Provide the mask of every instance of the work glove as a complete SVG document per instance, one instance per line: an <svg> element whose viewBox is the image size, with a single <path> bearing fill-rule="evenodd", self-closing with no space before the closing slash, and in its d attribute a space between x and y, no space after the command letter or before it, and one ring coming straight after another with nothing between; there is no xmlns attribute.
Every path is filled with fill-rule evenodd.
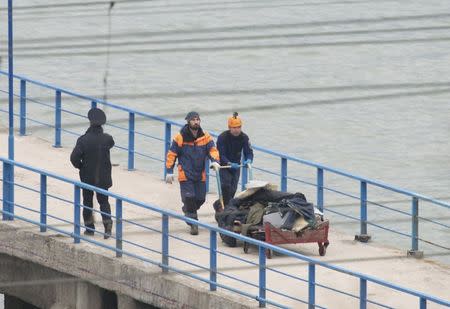
<svg viewBox="0 0 450 309"><path fill-rule="evenodd" d="M251 168L252 162L252 160L248 159L244 161L243 164L244 165L245 165L249 168Z"/></svg>
<svg viewBox="0 0 450 309"><path fill-rule="evenodd" d="M240 165L238 163L234 163L230 162L229 164L231 169L236 170L240 169Z"/></svg>
<svg viewBox="0 0 450 309"><path fill-rule="evenodd" d="M218 171L220 167L220 164L217 162L212 162L210 166L210 168L215 169L213 170Z"/></svg>
<svg viewBox="0 0 450 309"><path fill-rule="evenodd" d="M174 175L173 173L169 173L165 175L167 176L166 177L165 182L169 184L172 184L174 180Z"/></svg>

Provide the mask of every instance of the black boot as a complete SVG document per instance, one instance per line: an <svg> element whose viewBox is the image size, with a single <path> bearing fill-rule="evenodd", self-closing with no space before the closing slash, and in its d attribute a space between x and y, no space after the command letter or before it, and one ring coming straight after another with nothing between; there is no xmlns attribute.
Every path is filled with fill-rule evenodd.
<svg viewBox="0 0 450 309"><path fill-rule="evenodd" d="M193 223L190 227L190 234L193 235L198 235L199 231L198 233L198 226L194 224Z"/></svg>
<svg viewBox="0 0 450 309"><path fill-rule="evenodd" d="M95 232L94 233L94 229L90 230L92 229L85 229L84 234L84 235L89 236L93 236Z"/></svg>
<svg viewBox="0 0 450 309"><path fill-rule="evenodd" d="M84 235L89 236L93 236L95 232L95 228L94 221L92 214L91 215L86 217L84 220L84 224L86 228L84 232Z"/></svg>
<svg viewBox="0 0 450 309"><path fill-rule="evenodd" d="M105 231L104 235L104 239L107 239L111 237L112 227L112 221L107 221L109 222L104 223Z"/></svg>

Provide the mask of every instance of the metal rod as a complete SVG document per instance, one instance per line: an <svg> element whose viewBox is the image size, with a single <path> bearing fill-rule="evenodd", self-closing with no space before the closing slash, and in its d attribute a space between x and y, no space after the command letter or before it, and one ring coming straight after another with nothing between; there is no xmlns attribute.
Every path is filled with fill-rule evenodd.
<svg viewBox="0 0 450 309"><path fill-rule="evenodd" d="M248 166L243 166L242 168L241 185L241 189L243 192L246 188L246 184L248 183L249 177L248 178L249 171ZM242 160L244 160L244 157L242 153Z"/></svg>
<svg viewBox="0 0 450 309"><path fill-rule="evenodd" d="M165 179L167 174L165 163L166 162L167 154L170 148L171 140L171 124L166 122L165 125L165 133L164 152L164 160L163 165L164 163L163 172L163 179Z"/></svg>
<svg viewBox="0 0 450 309"><path fill-rule="evenodd" d="M13 78L13 4L12 0L8 0L8 82L9 94L8 98L9 104L9 118L8 151L8 157L10 160L14 160L14 96Z"/></svg>
<svg viewBox="0 0 450 309"><path fill-rule="evenodd" d="M76 185L74 187L74 243L80 243L80 187Z"/></svg>
<svg viewBox="0 0 450 309"><path fill-rule="evenodd" d="M20 135L24 136L25 134L26 136L26 81L22 79L21 81L20 79Z"/></svg>
<svg viewBox="0 0 450 309"><path fill-rule="evenodd" d="M163 273L167 273L168 272L169 258L169 219L168 215L164 214L162 216L162 257Z"/></svg>
<svg viewBox="0 0 450 309"><path fill-rule="evenodd" d="M216 231L211 230L210 233L210 285L210 291L216 291L217 289L217 239L217 235Z"/></svg>
<svg viewBox="0 0 450 309"><path fill-rule="evenodd" d="M420 309L426 309L427 307L427 299L423 298L420 298Z"/></svg>
<svg viewBox="0 0 450 309"><path fill-rule="evenodd" d="M135 138L135 114L133 113L129 113L129 127L128 134L129 132L128 145L128 170L134 170L134 166Z"/></svg>
<svg viewBox="0 0 450 309"><path fill-rule="evenodd" d="M319 209L319 210L323 212L324 200L324 184L323 169L319 168L317 168L317 206Z"/></svg>
<svg viewBox="0 0 450 309"><path fill-rule="evenodd" d="M412 201L412 219L411 217L412 223L412 242L411 247L412 251L418 251L419 228L419 222L418 218L419 214L418 203L419 203L417 198L413 196Z"/></svg>
<svg viewBox="0 0 450 309"><path fill-rule="evenodd" d="M367 305L367 283L366 279L360 278L360 309L366 309Z"/></svg>
<svg viewBox="0 0 450 309"><path fill-rule="evenodd" d="M315 264L309 262L308 267L308 308L310 309L314 309L315 307Z"/></svg>
<svg viewBox="0 0 450 309"><path fill-rule="evenodd" d="M116 199L116 250L116 257L122 257L122 252L123 246L122 242L123 234L123 223L122 212L123 214L122 207L122 200L120 199Z"/></svg>
<svg viewBox="0 0 450 309"><path fill-rule="evenodd" d="M8 163L4 162L3 163L3 210L2 219L5 220L10 220L10 215L4 212L10 212L9 207L10 194L9 181L8 179L9 177Z"/></svg>
<svg viewBox="0 0 450 309"><path fill-rule="evenodd" d="M360 231L361 235L367 235L367 183L363 181L361 181L360 186Z"/></svg>
<svg viewBox="0 0 450 309"><path fill-rule="evenodd" d="M281 158L281 191L283 192L287 192L287 159L285 158Z"/></svg>
<svg viewBox="0 0 450 309"><path fill-rule="evenodd" d="M47 228L46 223L47 225L47 176L42 174L41 173L40 180L40 223L43 224L39 227L41 232L46 232Z"/></svg>
<svg viewBox="0 0 450 309"><path fill-rule="evenodd" d="M259 307L262 308L266 307L266 252L266 248L259 246Z"/></svg>
<svg viewBox="0 0 450 309"><path fill-rule="evenodd" d="M210 172L209 165L210 167L210 162L209 158L206 158L205 163L205 172L206 180L205 184L206 186L206 190L207 194L209 192L210 182Z"/></svg>
<svg viewBox="0 0 450 309"><path fill-rule="evenodd" d="M57 90L55 96L55 142L54 147L58 148L61 147L61 91Z"/></svg>

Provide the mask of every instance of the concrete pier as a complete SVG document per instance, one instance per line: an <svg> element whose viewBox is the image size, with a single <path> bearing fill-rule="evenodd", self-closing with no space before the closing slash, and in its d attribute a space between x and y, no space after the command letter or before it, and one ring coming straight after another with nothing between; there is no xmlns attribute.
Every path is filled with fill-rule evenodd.
<svg viewBox="0 0 450 309"><path fill-rule="evenodd" d="M219 288L217 292L210 292L208 284L171 272L164 275L159 267L128 257L116 258L114 252L83 242L74 245L73 239L51 231L40 233L37 226L16 220L0 222L0 238L1 292L18 298L40 308L100 308L107 302L112 302L114 308L148 308L152 306L164 308L253 308L258 306L257 302ZM421 260L407 258L404 250L388 247L376 242L376 237L369 243L354 242L354 235L347 235L334 228L331 221L330 242L326 256L320 258L316 244L289 245L285 248L410 288L446 299L450 293L450 270L448 266L432 262L425 257ZM122 165L113 168L113 192L179 212L181 203L178 184L167 185L157 176L140 171L127 171ZM15 137L17 161L24 163L74 179L78 179L77 171L71 167L69 160L70 148L52 148L49 143L31 136ZM369 285L369 298L395 307L410 308L418 306L417 298L404 295L379 286ZM359 282L356 278L318 267L316 276L317 282L358 295ZM257 283L257 270L255 266L243 264L222 256L218 260L218 271ZM161 237L159 233L144 230L124 223L124 239L159 250ZM170 247L171 256L189 259L200 265L209 265L208 251L171 240ZM307 299L307 285L287 282L286 278L268 272L268 288L279 290L302 299ZM348 308L357 306L358 301L318 287L315 300L322 306ZM124 217L160 230L160 216L147 210L124 204ZM284 256L276 256L267 262L267 266L305 277L307 273L307 264ZM201 228L198 236L189 235L187 224L171 219L169 229L171 234L207 247L209 243L209 233ZM73 207L69 204L49 197L47 213L73 221ZM15 199L17 203L39 211L39 199L35 192L16 187ZM64 183L48 179L48 193L72 201L74 188ZM39 179L36 174L17 168L15 172L15 183L39 189ZM242 247L230 248L219 242L217 250L257 262L258 256L253 247L248 255L243 253ZM218 197L214 194L208 194L206 203L200 210L200 220L214 224L212 202ZM171 259L169 264L207 278L210 272ZM127 245L124 249L160 261L160 255ZM49 219L48 223L68 231L74 229L70 224ZM38 215L16 206L16 214L36 219ZM1 156L6 156L6 136L0 133ZM105 240L100 235L91 238L114 247L114 239ZM283 300L286 306L299 307L297 302ZM229 284L231 280L219 276L219 282ZM246 289L245 285L238 282L233 286L238 289ZM97 227L102 231L101 223L97 219Z"/></svg>

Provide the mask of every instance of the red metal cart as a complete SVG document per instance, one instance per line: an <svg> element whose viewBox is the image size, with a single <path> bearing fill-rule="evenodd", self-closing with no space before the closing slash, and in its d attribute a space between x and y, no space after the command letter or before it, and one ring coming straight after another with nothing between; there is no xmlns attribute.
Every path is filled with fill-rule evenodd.
<svg viewBox="0 0 450 309"><path fill-rule="evenodd" d="M303 243L311 243L316 242L319 247L319 252L320 256L324 256L326 254L326 250L329 244L328 238L329 224L328 220L317 222L317 225L313 228L308 228L304 230L298 235L294 232L289 230L282 230L266 222L263 226L256 227L249 230L249 236L256 239L261 240L273 245ZM272 256L272 250L266 250L266 255L269 260ZM249 244L244 242L244 252L247 253L249 248Z"/></svg>

